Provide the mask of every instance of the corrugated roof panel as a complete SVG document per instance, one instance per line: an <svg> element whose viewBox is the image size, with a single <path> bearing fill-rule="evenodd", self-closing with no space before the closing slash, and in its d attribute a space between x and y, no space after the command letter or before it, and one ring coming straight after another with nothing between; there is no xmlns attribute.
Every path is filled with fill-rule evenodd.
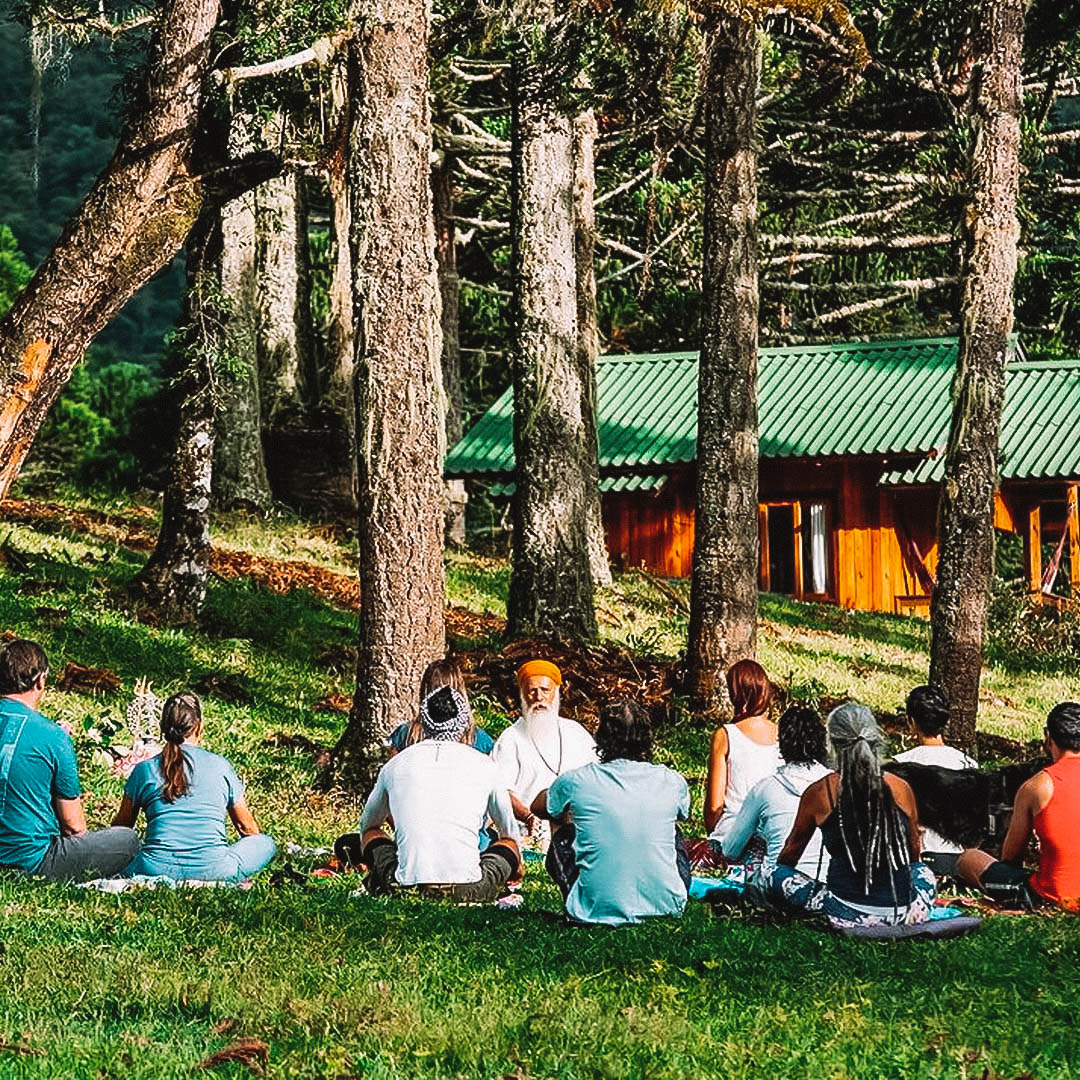
<svg viewBox="0 0 1080 1080"><path fill-rule="evenodd" d="M1080 366L1067 362L1021 363L1009 368L1002 436L1002 475L1009 478L1079 475L1080 471Z"/></svg>
<svg viewBox="0 0 1080 1080"><path fill-rule="evenodd" d="M668 479L666 475L646 475L634 474L615 477L600 477L598 487L601 494L629 492L657 492L664 487ZM494 498L512 496L516 486L512 480L508 482L496 482L490 485L488 492Z"/></svg>
<svg viewBox="0 0 1080 1080"><path fill-rule="evenodd" d="M925 454L945 448L951 411L950 388L956 361L956 338L762 348L759 365L759 440L763 457L827 457L848 454ZM697 354L685 353L603 357L598 365L598 420L601 469L642 469L693 461L696 444ZM1080 362L1010 363L1002 435L1002 472L1004 477L1080 475ZM513 470L511 394L508 390L452 450L445 465L448 475L497 474ZM886 472L881 483L926 483L940 478L944 460L939 455L909 468Z"/></svg>

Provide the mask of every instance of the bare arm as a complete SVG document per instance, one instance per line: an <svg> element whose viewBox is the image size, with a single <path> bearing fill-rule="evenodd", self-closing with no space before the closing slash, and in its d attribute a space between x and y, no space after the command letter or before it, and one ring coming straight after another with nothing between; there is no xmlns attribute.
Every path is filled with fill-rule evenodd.
<svg viewBox="0 0 1080 1080"><path fill-rule="evenodd" d="M125 794L122 799L120 806L112 822L112 827L125 827L130 828L135 826L138 812L133 803L131 797Z"/></svg>
<svg viewBox="0 0 1080 1080"><path fill-rule="evenodd" d="M1011 821L1002 848L1001 857L1002 861L1018 865L1022 865L1034 826L1034 819L1053 793L1053 781L1044 773L1039 773L1021 786L1015 798Z"/></svg>
<svg viewBox="0 0 1080 1080"><path fill-rule="evenodd" d="M54 808L62 836L77 836L85 834L87 830L84 809L81 799L68 799L54 798Z"/></svg>
<svg viewBox="0 0 1080 1080"><path fill-rule="evenodd" d="M728 775L728 736L722 725L714 731L710 749L704 804L704 821L707 832L712 832L722 814L725 800Z"/></svg>
<svg viewBox="0 0 1080 1080"><path fill-rule="evenodd" d="M909 845L912 863L921 859L922 848L922 835L918 820L918 810L914 795L907 782L896 776L886 772L883 776L893 796L895 804L903 810L908 819Z"/></svg>
<svg viewBox="0 0 1080 1080"><path fill-rule="evenodd" d="M235 799L228 809L229 816L238 833L242 836L258 835L260 830L251 812L244 801Z"/></svg>
<svg viewBox="0 0 1080 1080"><path fill-rule="evenodd" d="M511 805L515 817L520 821L527 824L534 815L535 811L524 804L512 790L510 796ZM546 789L537 796L538 800L542 794L545 798L545 806L546 804ZM536 804L536 800L534 800L534 808Z"/></svg>

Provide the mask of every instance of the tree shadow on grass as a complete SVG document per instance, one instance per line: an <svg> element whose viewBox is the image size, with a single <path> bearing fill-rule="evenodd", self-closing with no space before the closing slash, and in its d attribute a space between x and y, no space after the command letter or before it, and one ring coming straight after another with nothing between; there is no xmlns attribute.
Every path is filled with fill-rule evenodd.
<svg viewBox="0 0 1080 1080"><path fill-rule="evenodd" d="M770 594L760 594L760 617L786 627L833 631L838 634L899 647L919 653L927 652L929 645L929 623L920 619L877 612L854 611L830 604L798 602L786 597Z"/></svg>

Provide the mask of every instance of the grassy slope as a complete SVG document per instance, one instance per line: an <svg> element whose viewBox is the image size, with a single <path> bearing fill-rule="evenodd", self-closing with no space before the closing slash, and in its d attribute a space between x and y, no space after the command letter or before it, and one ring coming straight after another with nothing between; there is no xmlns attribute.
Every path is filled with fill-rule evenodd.
<svg viewBox="0 0 1080 1080"><path fill-rule="evenodd" d="M771 927L713 920L695 905L682 923L591 933L569 931L551 920L558 898L534 867L526 883L526 907L512 912L349 897L353 880L223 893L145 894L112 898L10 879L0 883L0 1043L27 1045L46 1057L0 1049L0 1077L160 1077L190 1075L193 1063L239 1036L263 1037L271 1046L272 1075L305 1077L942 1076L1080 1075L1073 1002L1080 927L1070 918L994 919L978 937L952 943L875 948L835 940L807 927ZM281 841L320 846L354 823L358 806L343 794L315 794L309 755L263 744L277 730L332 742L343 718L310 710L330 689L349 689L350 673L321 659L328 646L349 644L355 619L305 595L274 596L237 581L213 583L203 630L186 634L147 626L126 617L117 587L137 569L139 557L86 538L10 526L0 537L31 560L31 578L51 583L48 591L25 590L25 575L0 574L0 626L41 638L58 670L68 661L114 667L129 691L135 677L149 675L160 692L172 691L211 670L244 673L252 679L252 705L208 701L208 744L229 754L247 781L259 820ZM762 651L770 671L816 692L856 693L875 707L894 709L923 668L925 624L812 609L767 597ZM672 650L684 626L671 601L631 575L601 598L607 633L649 652ZM302 555L329 567L347 568L348 552L292 523L268 532L238 517L220 523L219 542ZM1057 681L990 672L994 692L1015 705L987 708L983 722L1007 733L1033 733L1045 703L1063 695ZM448 570L452 600L498 612L506 570L477 560L453 559ZM48 712L81 726L120 716L127 699L52 693ZM83 755L92 820L106 823L119 798L120 782ZM690 772L701 772L706 734L683 724L668 738L667 755ZM218 1075L246 1075L235 1063Z"/></svg>

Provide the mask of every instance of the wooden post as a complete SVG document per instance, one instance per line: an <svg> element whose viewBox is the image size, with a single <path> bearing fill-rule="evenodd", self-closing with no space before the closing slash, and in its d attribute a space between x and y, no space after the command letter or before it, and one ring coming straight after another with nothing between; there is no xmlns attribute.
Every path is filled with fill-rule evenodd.
<svg viewBox="0 0 1080 1080"><path fill-rule="evenodd" d="M1039 503L1029 507L1027 513L1027 522L1024 537L1024 551L1027 592L1041 598L1041 579L1042 575L1041 554L1041 509Z"/></svg>
<svg viewBox="0 0 1080 1080"><path fill-rule="evenodd" d="M794 588L793 592L796 599L802 599L804 595L802 516L802 502L796 501L792 504L793 526Z"/></svg>
<svg viewBox="0 0 1080 1080"><path fill-rule="evenodd" d="M771 591L770 557L768 527L768 508L766 504L759 504L758 514L759 520L760 584L761 591L766 592Z"/></svg>
<svg viewBox="0 0 1080 1080"><path fill-rule="evenodd" d="M1067 524L1069 533L1070 587L1070 596L1075 599L1080 593L1080 510L1078 506L1080 502L1080 485L1072 483L1067 486L1066 509Z"/></svg>

